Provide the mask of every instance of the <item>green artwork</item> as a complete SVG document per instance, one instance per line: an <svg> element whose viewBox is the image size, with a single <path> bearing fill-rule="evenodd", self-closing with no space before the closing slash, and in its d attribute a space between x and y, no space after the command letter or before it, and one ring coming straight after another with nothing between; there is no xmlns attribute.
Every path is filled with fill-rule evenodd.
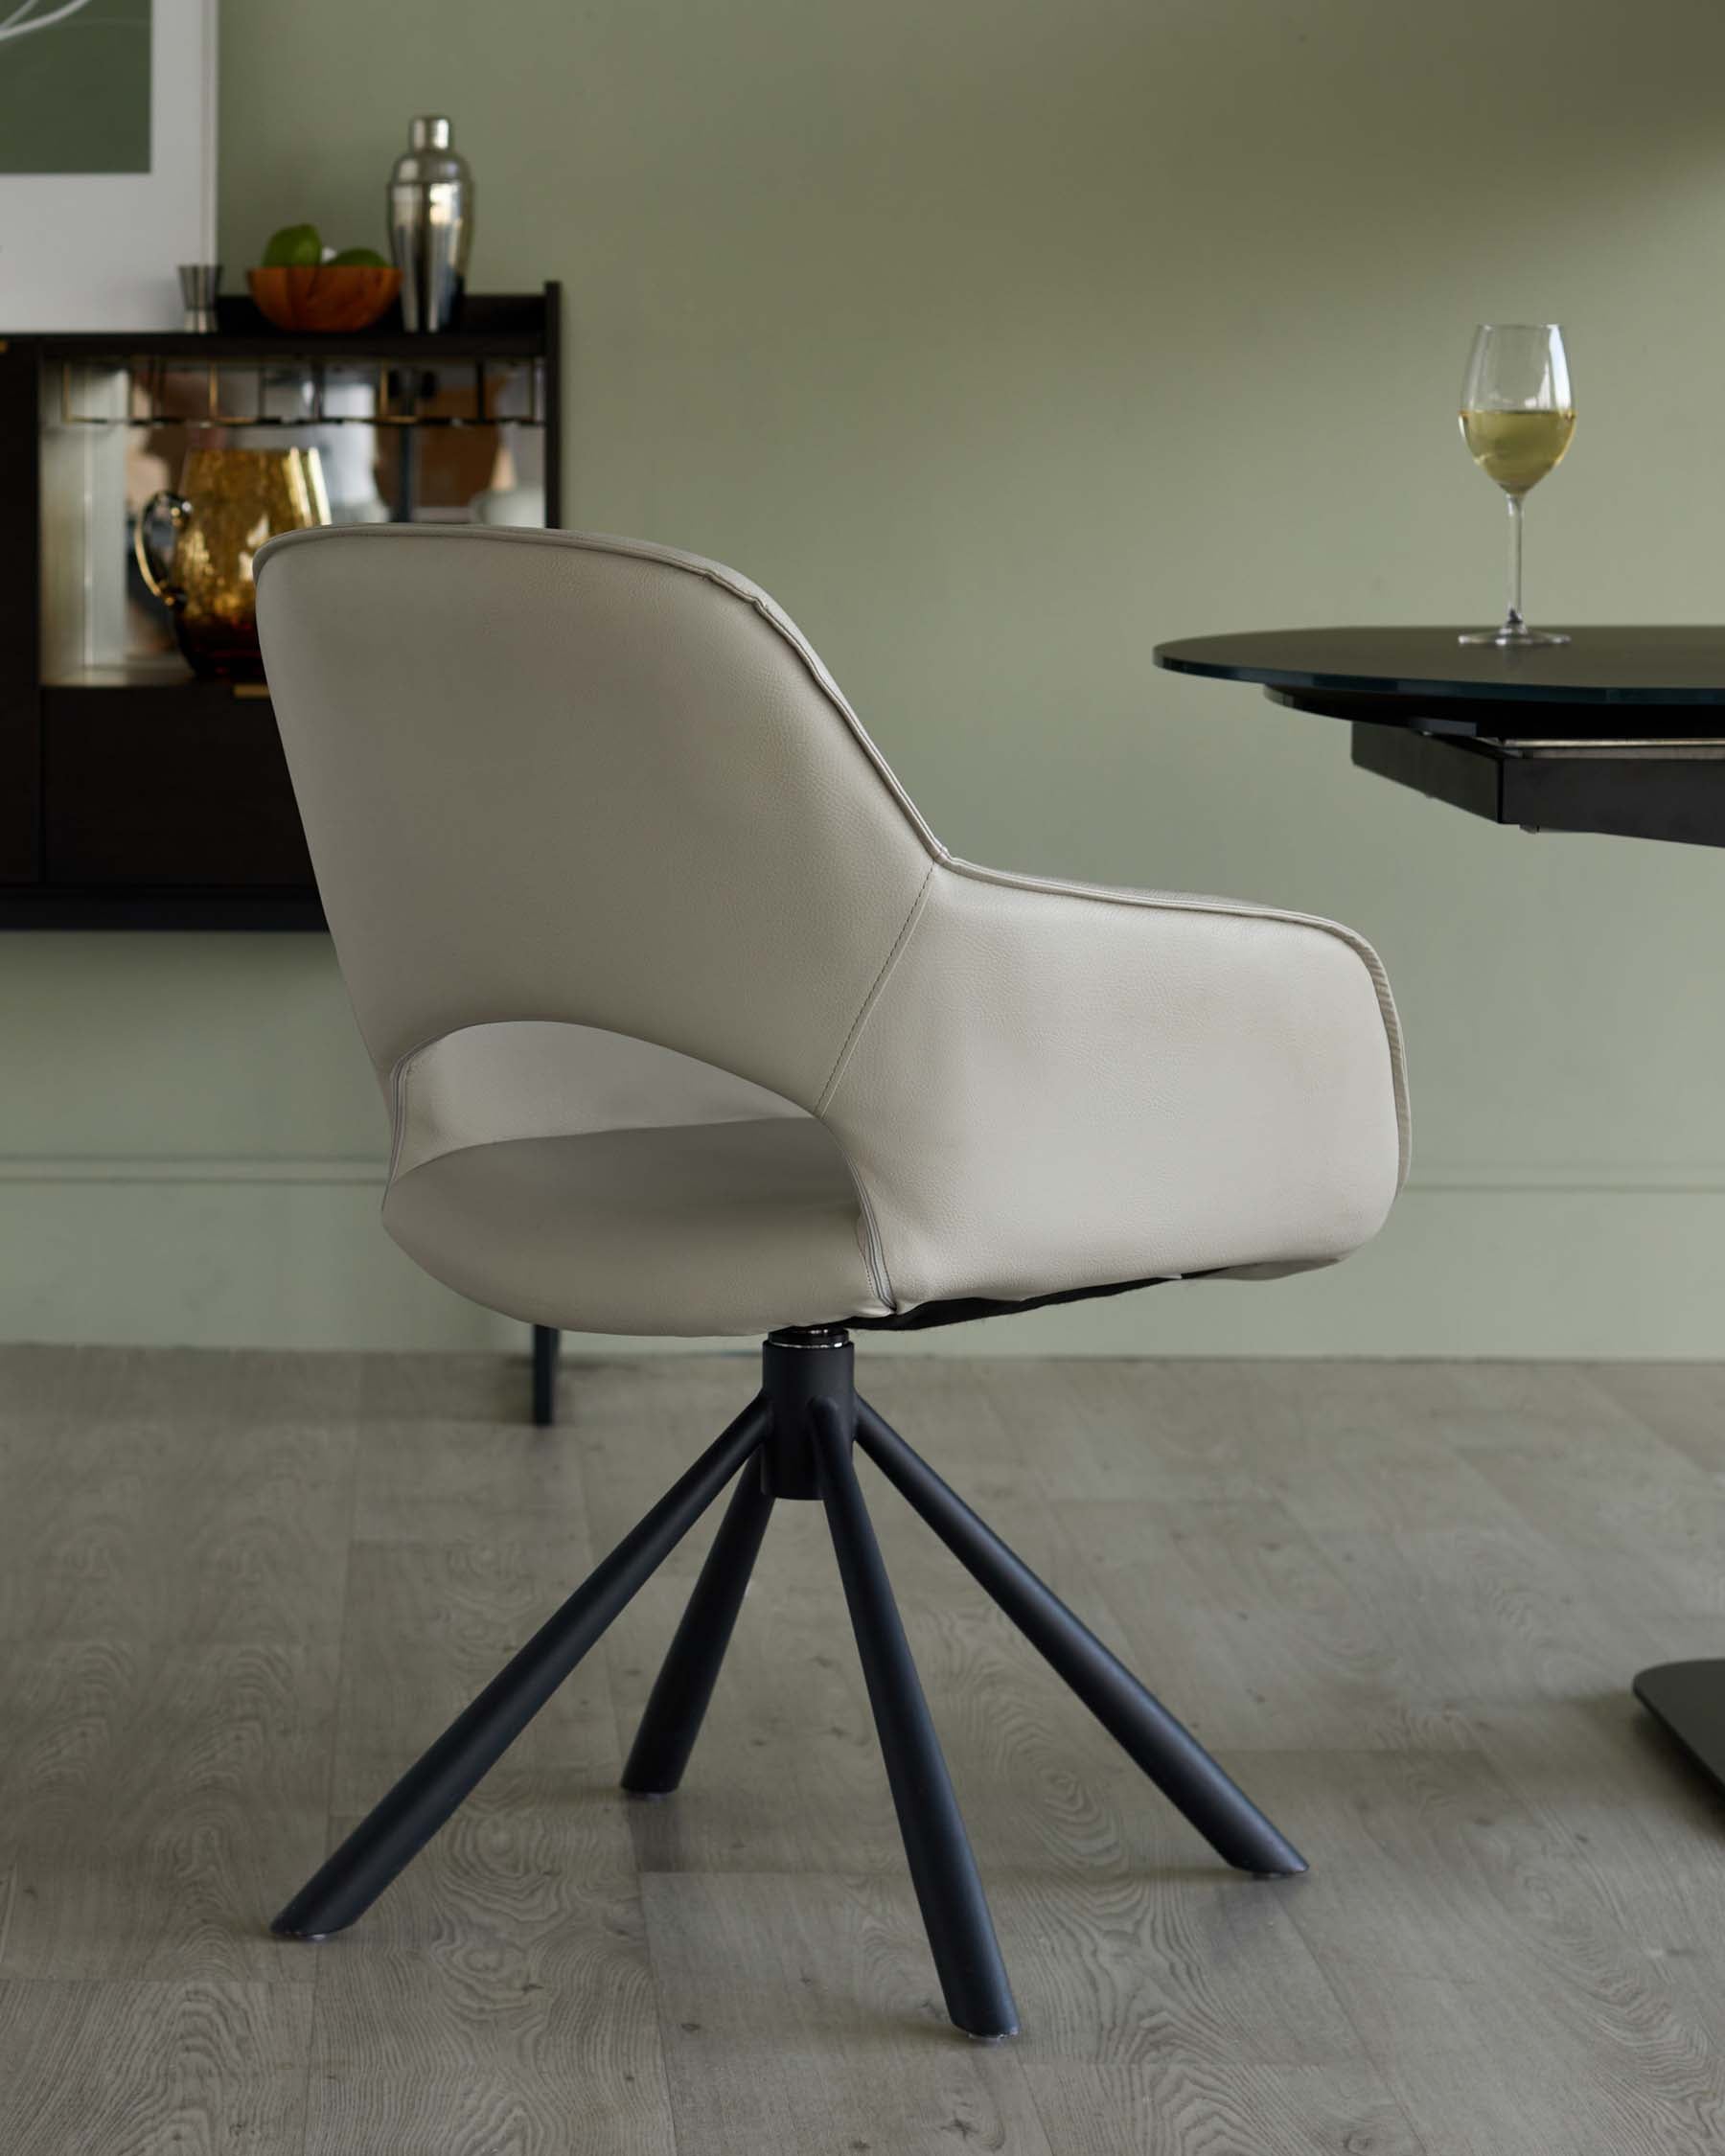
<svg viewBox="0 0 1725 2156"><path fill-rule="evenodd" d="M150 58L152 0L0 0L0 173L113 173L149 172L150 165Z"/></svg>

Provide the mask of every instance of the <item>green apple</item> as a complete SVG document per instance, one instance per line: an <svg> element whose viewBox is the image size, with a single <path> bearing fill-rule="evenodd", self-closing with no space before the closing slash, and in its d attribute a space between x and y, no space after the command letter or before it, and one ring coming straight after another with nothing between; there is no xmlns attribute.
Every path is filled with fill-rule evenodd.
<svg viewBox="0 0 1725 2156"><path fill-rule="evenodd" d="M385 258L374 249L362 246L344 249L333 256L329 266L346 266L389 267Z"/></svg>
<svg viewBox="0 0 1725 2156"><path fill-rule="evenodd" d="M272 235L263 256L263 266L316 266L322 259L322 242L314 225L306 223L283 227Z"/></svg>

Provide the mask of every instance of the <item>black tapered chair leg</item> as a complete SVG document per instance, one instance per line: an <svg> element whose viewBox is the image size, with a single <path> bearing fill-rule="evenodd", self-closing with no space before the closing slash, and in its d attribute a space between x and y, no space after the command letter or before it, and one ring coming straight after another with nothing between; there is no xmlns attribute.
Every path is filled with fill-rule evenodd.
<svg viewBox="0 0 1725 2156"><path fill-rule="evenodd" d="M557 1381L562 1333L556 1328L535 1324L532 1328L532 1404L534 1424L539 1427L552 1427L557 1420Z"/></svg>
<svg viewBox="0 0 1725 2156"><path fill-rule="evenodd" d="M317 1938L341 1929L360 1915L463 1800L764 1439L770 1415L758 1397L699 1458L403 1777L274 1919L271 1929L279 1935Z"/></svg>
<svg viewBox="0 0 1725 2156"><path fill-rule="evenodd" d="M836 1402L822 1398L811 1403L812 1437L818 1481L912 1878L949 2014L957 2027L973 2036L991 2039L1016 2033L1018 2016L979 1875L856 1476L845 1416Z"/></svg>
<svg viewBox="0 0 1725 2156"><path fill-rule="evenodd" d="M752 1461L740 1479L653 1688L621 1778L624 1790L638 1796L663 1796L678 1788L696 1742L773 1506Z"/></svg>
<svg viewBox="0 0 1725 2156"><path fill-rule="evenodd" d="M867 1403L858 1398L856 1441L1137 1763L1228 1863L1255 1875L1285 1876L1305 1871L1306 1862L1182 1725Z"/></svg>

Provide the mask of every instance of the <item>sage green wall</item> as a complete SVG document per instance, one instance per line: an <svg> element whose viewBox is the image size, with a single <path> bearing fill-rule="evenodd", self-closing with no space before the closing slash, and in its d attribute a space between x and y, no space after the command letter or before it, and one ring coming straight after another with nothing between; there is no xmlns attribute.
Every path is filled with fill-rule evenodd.
<svg viewBox="0 0 1725 2156"><path fill-rule="evenodd" d="M736 562L777 592L819 645L937 829L958 851L1023 868L1231 892L1343 916L1379 942L1404 1007L1415 1078L1415 1182L1379 1245L1335 1273L1275 1287L1205 1286L1051 1315L954 1341L957 1347L1690 1355L1725 1352L1718 1284L1725 1241L1725 857L1619 841L1501 834L1352 772L1342 729L1151 670L1154 639L1235 625L1490 617L1500 601L1501 506L1457 445L1452 409L1467 335L1479 317L1563 319L1582 410L1576 450L1530 510L1530 602L1537 614L1596 621L1725 617L1725 430L1716 415L1725 336L1725 14L1709 0L1452 0L1439 8L1359 0L677 0L227 4L222 19L222 231L225 261L242 266L275 224L310 217L344 242L379 239L381 182L412 109L448 110L480 180L476 282L496 289L561 276L568 291L571 521L672 540ZM419 1280L373 1228L381 1120L326 949L309 940L12 939L0 946L9 1127L4 1329L30 1337L380 1342L514 1337Z"/></svg>

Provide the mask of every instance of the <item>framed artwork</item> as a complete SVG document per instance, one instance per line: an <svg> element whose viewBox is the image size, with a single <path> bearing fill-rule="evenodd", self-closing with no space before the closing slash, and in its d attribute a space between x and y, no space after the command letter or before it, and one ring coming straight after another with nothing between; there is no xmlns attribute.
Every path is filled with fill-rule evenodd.
<svg viewBox="0 0 1725 2156"><path fill-rule="evenodd" d="M0 332L179 327L182 312L175 265L215 260L217 0L0 0Z"/></svg>

